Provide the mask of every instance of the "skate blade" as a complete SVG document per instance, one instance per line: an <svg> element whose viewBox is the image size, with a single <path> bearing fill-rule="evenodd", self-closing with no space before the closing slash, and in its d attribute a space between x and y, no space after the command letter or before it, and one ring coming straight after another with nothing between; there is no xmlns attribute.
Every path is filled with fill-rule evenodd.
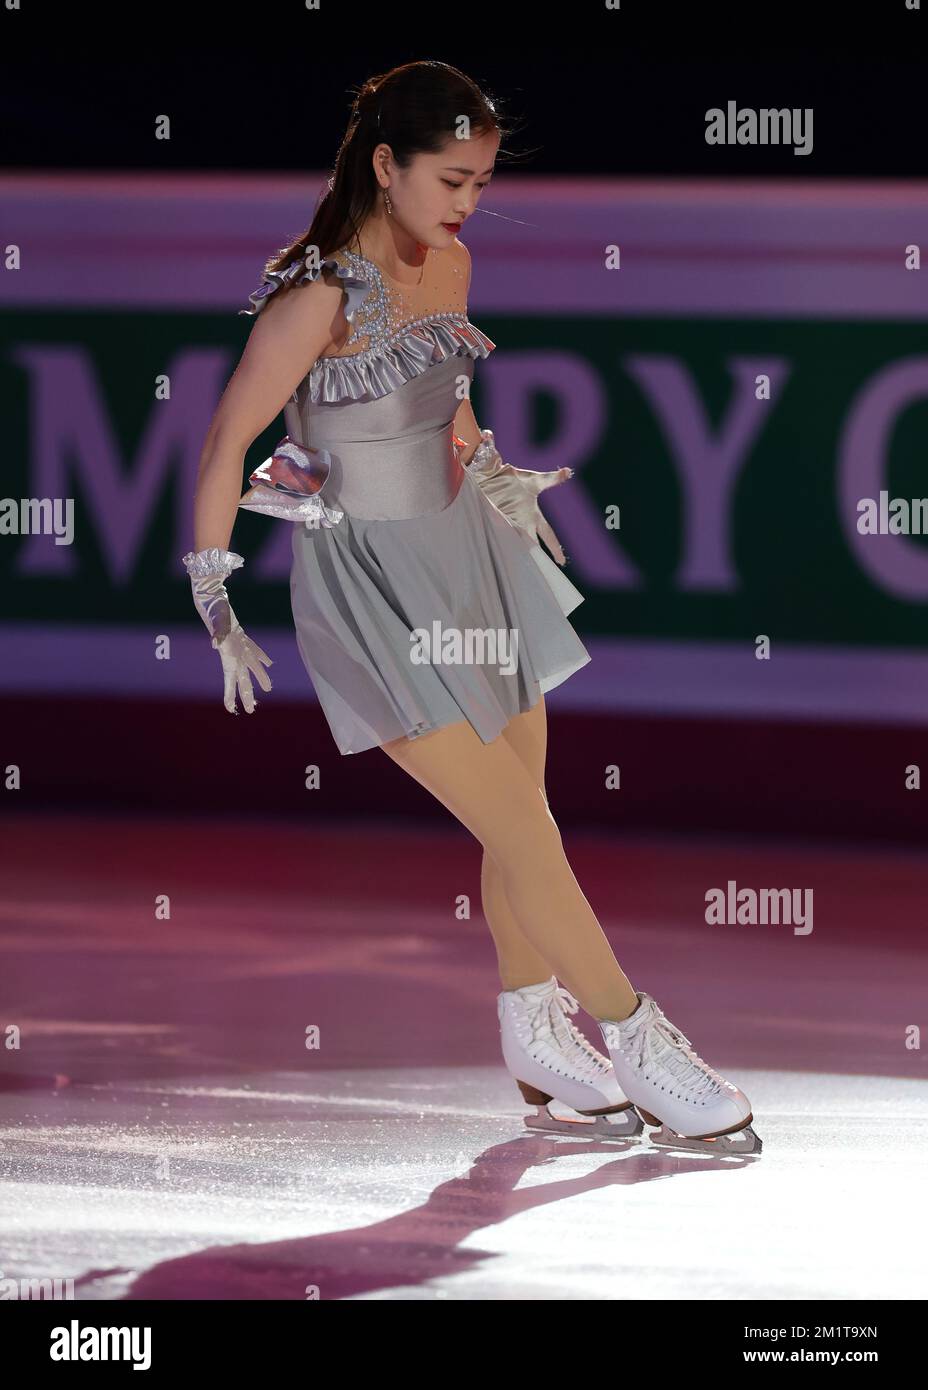
<svg viewBox="0 0 928 1390"><path fill-rule="evenodd" d="M589 1117L566 1118L553 1115L546 1105L537 1105L535 1114L523 1116L525 1125L528 1130L567 1134L575 1138L588 1138L627 1139L636 1138L642 1133L643 1125L640 1118L632 1107L607 1115L600 1115Z"/></svg>
<svg viewBox="0 0 928 1390"><path fill-rule="evenodd" d="M705 1155L746 1155L762 1152L762 1141L749 1125L737 1132L708 1138L703 1138L680 1136L662 1125L659 1129L650 1133L648 1137L653 1144L659 1147L680 1149Z"/></svg>

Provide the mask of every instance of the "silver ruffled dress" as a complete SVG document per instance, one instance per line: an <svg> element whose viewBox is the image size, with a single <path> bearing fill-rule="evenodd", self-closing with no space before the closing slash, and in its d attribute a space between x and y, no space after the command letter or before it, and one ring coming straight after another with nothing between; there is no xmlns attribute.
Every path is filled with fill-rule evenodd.
<svg viewBox="0 0 928 1390"><path fill-rule="evenodd" d="M485 744L495 739L509 722L591 659L566 617L584 598L519 521L538 494L525 480L544 478L502 465L489 430L468 468L462 465L453 420L479 359L496 345L466 318L467 262L458 244L445 250L428 250L420 286L399 285L366 258L342 248L315 265L311 256L266 275L242 313L254 316L281 286L306 284L320 276L343 287L350 334L336 356L319 357L284 409L288 437L250 478L255 485L241 505L293 522L292 609L299 650L339 751L350 755L404 735L413 738L466 719Z"/></svg>

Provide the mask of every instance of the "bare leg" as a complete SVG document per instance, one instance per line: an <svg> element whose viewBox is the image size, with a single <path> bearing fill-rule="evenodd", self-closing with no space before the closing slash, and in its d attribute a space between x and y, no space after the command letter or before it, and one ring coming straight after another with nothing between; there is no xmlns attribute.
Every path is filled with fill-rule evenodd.
<svg viewBox="0 0 928 1390"><path fill-rule="evenodd" d="M541 978L555 973L593 1017L622 1020L638 1007L637 995L617 962L607 940L566 859L559 832L541 788L506 737L485 745L466 720L418 738L393 740L382 747L393 760L440 801L477 838L497 866L513 918L546 966Z"/></svg>
<svg viewBox="0 0 928 1390"><path fill-rule="evenodd" d="M520 927L509 904L500 870L488 850L484 847L481 871L481 891L483 911L496 947L500 980L504 991L548 980L554 972L553 966L533 946ZM509 742L547 801L544 785L547 736L546 706L542 695L532 709L514 717L503 731L503 737Z"/></svg>

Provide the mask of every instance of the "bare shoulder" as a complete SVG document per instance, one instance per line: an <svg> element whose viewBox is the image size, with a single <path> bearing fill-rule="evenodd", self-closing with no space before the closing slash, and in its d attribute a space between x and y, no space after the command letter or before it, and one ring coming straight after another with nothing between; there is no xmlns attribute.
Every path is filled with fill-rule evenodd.
<svg viewBox="0 0 928 1390"><path fill-rule="evenodd" d="M453 257L453 262L457 270L462 273L464 281L464 299L466 304L469 291L471 278L471 258L470 253L466 245L456 237L455 237L449 250Z"/></svg>
<svg viewBox="0 0 928 1390"><path fill-rule="evenodd" d="M283 286L270 295L264 304L253 331L261 336L279 338L285 341L305 343L317 355L323 355L328 351L339 332L339 323L344 293L340 281L325 268L315 280Z"/></svg>
<svg viewBox="0 0 928 1390"><path fill-rule="evenodd" d="M265 319L274 314L279 319L311 318L338 308L343 292L341 284L328 267L324 267L316 279L282 286L268 297L258 318Z"/></svg>

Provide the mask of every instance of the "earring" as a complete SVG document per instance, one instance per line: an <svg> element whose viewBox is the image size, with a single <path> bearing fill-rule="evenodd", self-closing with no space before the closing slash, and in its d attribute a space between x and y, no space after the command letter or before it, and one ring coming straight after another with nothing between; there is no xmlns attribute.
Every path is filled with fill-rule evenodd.
<svg viewBox="0 0 928 1390"><path fill-rule="evenodd" d="M392 216L392 203L389 196L389 192L387 188L384 188L384 201L387 214Z"/></svg>

